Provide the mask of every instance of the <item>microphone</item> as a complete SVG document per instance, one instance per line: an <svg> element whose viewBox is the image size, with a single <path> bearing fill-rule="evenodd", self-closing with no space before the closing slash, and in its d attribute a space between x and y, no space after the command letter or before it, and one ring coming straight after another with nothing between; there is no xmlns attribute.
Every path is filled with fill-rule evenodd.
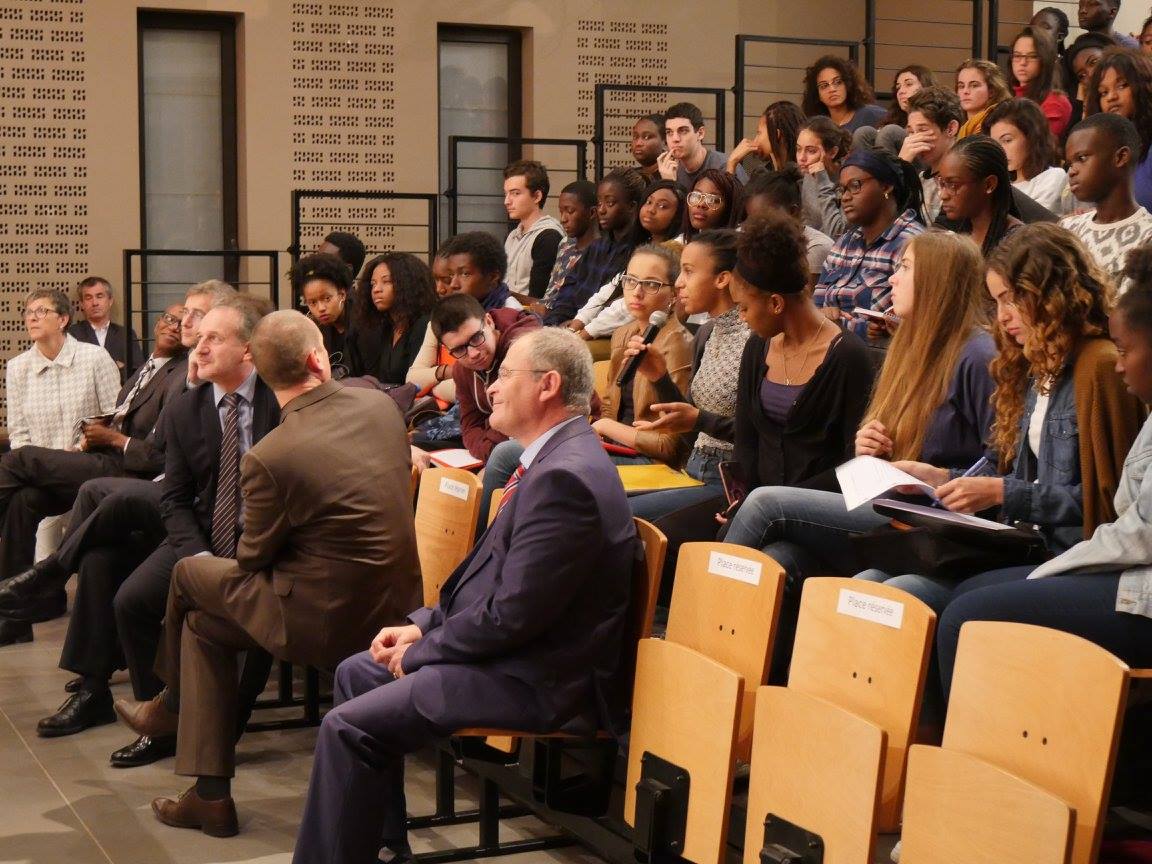
<svg viewBox="0 0 1152 864"><path fill-rule="evenodd" d="M668 313L659 310L652 313L649 319L649 324L642 334L643 343L648 346L655 338L668 319ZM617 386L623 388L632 380L643 360L643 352L629 358L622 368L616 381Z"/></svg>

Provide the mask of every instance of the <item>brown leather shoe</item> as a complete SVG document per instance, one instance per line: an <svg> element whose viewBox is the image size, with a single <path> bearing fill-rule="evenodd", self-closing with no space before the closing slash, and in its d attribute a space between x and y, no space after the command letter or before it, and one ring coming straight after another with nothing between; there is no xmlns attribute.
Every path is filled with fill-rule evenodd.
<svg viewBox="0 0 1152 864"><path fill-rule="evenodd" d="M207 835L215 837L230 837L238 834L238 820L234 800L230 797L210 802L200 798L193 785L176 799L158 798L152 801L152 808L158 820L167 825L181 828L198 829Z"/></svg>
<svg viewBox="0 0 1152 864"><path fill-rule="evenodd" d="M139 735L146 735L154 738L175 735L178 728L178 715L171 712L163 703L163 693L148 702L138 702L126 699L115 699L114 709L128 727Z"/></svg>

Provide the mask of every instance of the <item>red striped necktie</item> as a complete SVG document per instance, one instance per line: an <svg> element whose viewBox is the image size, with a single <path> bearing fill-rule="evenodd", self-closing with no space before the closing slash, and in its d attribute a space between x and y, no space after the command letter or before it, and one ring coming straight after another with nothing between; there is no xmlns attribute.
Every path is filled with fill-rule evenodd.
<svg viewBox="0 0 1152 864"><path fill-rule="evenodd" d="M518 486L521 479L526 471L525 467L521 462L512 474L503 488L503 495L497 512L497 516L502 512L509 502Z"/></svg>

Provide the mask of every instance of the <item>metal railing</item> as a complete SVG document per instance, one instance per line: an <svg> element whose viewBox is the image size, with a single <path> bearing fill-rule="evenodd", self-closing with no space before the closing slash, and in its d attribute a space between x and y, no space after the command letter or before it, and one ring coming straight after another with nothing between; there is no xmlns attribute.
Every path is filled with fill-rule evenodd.
<svg viewBox="0 0 1152 864"><path fill-rule="evenodd" d="M718 150L725 150L726 118L726 90L719 88L597 83L594 96L595 130L593 141L595 148L595 174L599 179L607 170L607 150L611 145L630 144L631 126L642 116L653 113L663 113L671 104L687 100L679 97L706 95L713 97L713 105L710 111L704 106L699 106L704 115L705 127L713 131L711 144ZM641 100L631 97L627 108L611 107L607 105L610 94L641 94L646 93L674 97L655 100ZM609 129L609 121L625 121L621 126Z"/></svg>
<svg viewBox="0 0 1152 864"><path fill-rule="evenodd" d="M790 99L799 103L805 69L821 54L829 53L828 49L838 50L855 63L859 62L860 42L846 40L799 37L782 37L746 34L737 34L735 38L735 83L733 90L735 97L735 109L734 140L750 137L747 122L749 118L756 119L768 104L783 99ZM750 62L750 46L769 45L776 47L777 62ZM775 82L786 72L798 86L794 89L782 89L784 84ZM748 113L749 94L761 97L753 114Z"/></svg>
<svg viewBox="0 0 1152 864"><path fill-rule="evenodd" d="M450 237L459 233L463 224L465 230L493 230L494 225L507 226L507 218L503 208L502 171L508 163L520 158L535 158L547 165L550 183L550 201L557 201L561 187L574 180L586 178L587 141L579 139L486 136L448 136L448 187L443 193L448 202L447 225ZM575 163L544 158L544 152L551 148L572 149ZM475 158L468 158L470 149L476 151ZM503 232L497 232L502 239L507 227ZM486 208L497 201L502 203Z"/></svg>
<svg viewBox="0 0 1152 864"><path fill-rule="evenodd" d="M123 253L123 273L125 321L137 330L143 344L145 356L149 354L154 321L170 304L183 301L188 286L209 279L227 280L241 291L267 294L274 307L279 306L279 252L275 250L125 249ZM266 261L267 278L258 280L250 270L250 262ZM227 279L230 272L238 274L238 278Z"/></svg>

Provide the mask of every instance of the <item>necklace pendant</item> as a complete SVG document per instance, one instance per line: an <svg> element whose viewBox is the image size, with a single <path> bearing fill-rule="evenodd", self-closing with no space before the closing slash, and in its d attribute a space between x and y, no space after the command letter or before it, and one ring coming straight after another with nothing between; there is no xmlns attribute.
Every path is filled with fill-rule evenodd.
<svg viewBox="0 0 1152 864"><path fill-rule="evenodd" d="M792 386L791 383L790 377L786 376L785 381L785 386Z"/></svg>

